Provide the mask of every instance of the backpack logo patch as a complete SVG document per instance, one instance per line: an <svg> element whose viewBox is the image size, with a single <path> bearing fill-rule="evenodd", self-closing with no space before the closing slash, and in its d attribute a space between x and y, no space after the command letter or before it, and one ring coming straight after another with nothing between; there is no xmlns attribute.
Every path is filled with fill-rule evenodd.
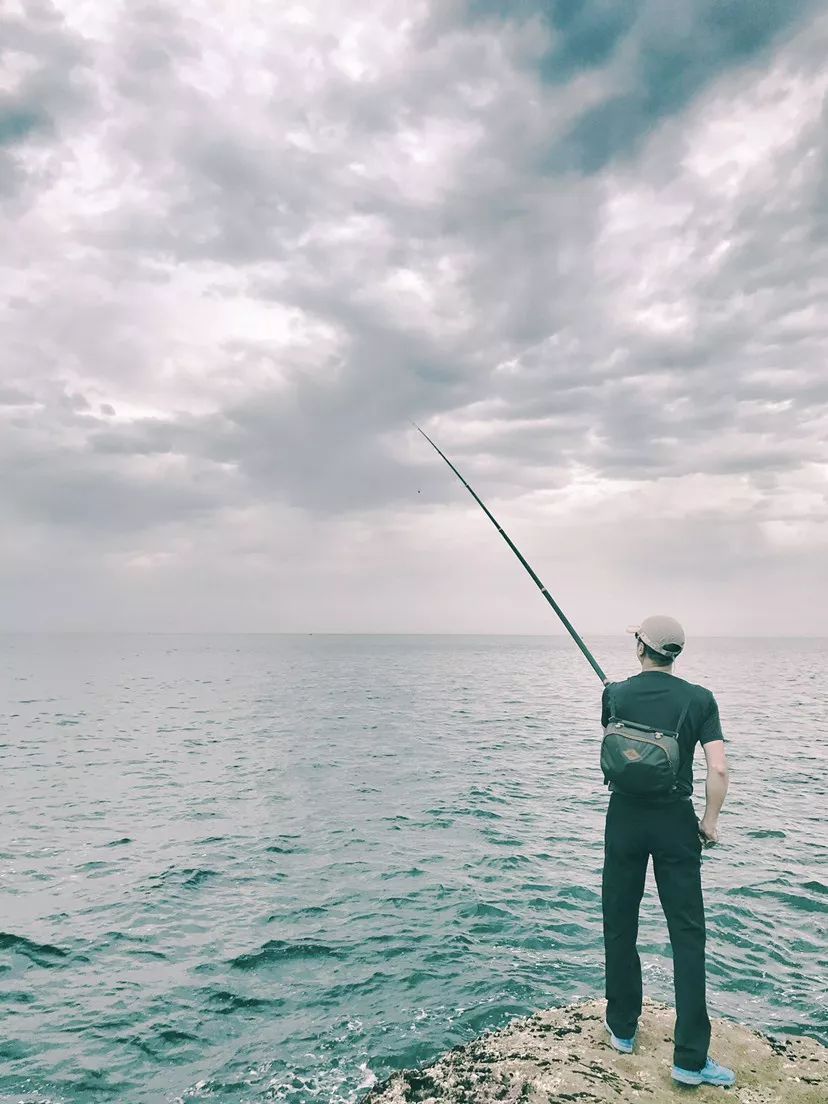
<svg viewBox="0 0 828 1104"><path fill-rule="evenodd" d="M641 756L639 752L631 748L627 748L623 753L624 757L631 762L640 760Z"/></svg>

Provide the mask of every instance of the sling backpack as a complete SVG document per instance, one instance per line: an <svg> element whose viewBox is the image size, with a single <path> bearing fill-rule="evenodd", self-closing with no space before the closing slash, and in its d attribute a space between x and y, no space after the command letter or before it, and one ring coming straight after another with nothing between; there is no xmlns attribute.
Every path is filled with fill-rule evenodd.
<svg viewBox="0 0 828 1104"><path fill-rule="evenodd" d="M612 786L613 790L630 795L662 795L675 791L680 761L678 735L690 705L690 699L684 705L675 730L658 729L616 717L611 688L609 694L610 718L604 730L600 758L605 784Z"/></svg>

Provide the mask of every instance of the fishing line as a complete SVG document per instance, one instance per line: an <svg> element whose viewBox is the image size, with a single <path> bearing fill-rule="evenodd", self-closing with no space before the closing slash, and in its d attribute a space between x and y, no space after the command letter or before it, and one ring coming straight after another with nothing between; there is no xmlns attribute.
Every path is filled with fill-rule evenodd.
<svg viewBox="0 0 828 1104"><path fill-rule="evenodd" d="M607 677L562 610L506 532L473 489L454 465L427 434L416 423L411 423L445 462L463 484L491 521L532 579L555 612L594 671L605 685L609 682Z"/></svg>

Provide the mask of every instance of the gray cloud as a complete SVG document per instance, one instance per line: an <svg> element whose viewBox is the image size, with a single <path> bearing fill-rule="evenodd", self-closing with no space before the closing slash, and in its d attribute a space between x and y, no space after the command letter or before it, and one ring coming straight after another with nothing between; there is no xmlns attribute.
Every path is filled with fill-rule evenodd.
<svg viewBox="0 0 828 1104"><path fill-rule="evenodd" d="M41 161L35 170L28 161L26 153L45 151L87 112L94 109L94 93L91 80L92 53L83 37L69 29L58 9L47 0L28 0L21 14L0 12L0 67L21 74L10 91L0 87L0 200L12 198L27 184L49 183L55 168Z"/></svg>
<svg viewBox="0 0 828 1104"><path fill-rule="evenodd" d="M610 65L612 92L578 116L560 144L550 152L550 163L561 172L574 167L588 173L599 171L616 158L633 156L654 126L687 106L718 75L736 65L753 62L757 55L809 17L817 7L812 0L796 0L786 5L758 4L748 0L698 0L678 6L667 0L650 0L646 3L567 0L555 0L551 3L528 2L516 4L505 17L503 6L491 0L470 0L470 15L497 22L522 16L549 28L548 46L538 63L544 78L558 84L581 70Z"/></svg>

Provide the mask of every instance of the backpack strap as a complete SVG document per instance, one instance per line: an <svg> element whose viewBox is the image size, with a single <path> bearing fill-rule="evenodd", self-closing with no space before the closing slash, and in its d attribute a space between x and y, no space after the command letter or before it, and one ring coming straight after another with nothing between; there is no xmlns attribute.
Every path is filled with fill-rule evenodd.
<svg viewBox="0 0 828 1104"><path fill-rule="evenodd" d="M685 704L680 715L675 731L676 735L678 735L689 710L692 699L692 695Z"/></svg>

